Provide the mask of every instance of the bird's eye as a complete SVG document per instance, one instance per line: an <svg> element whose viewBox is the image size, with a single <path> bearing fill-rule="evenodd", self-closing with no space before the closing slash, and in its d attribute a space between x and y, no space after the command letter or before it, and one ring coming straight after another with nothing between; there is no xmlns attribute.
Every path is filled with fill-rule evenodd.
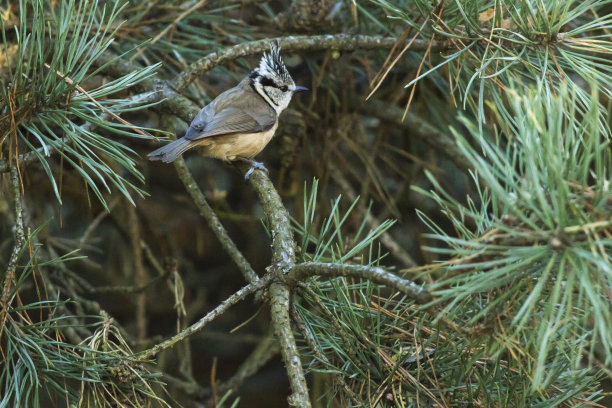
<svg viewBox="0 0 612 408"><path fill-rule="evenodd" d="M289 88L285 85L284 85L280 87L280 89L282 92L286 92L288 89Z"/></svg>

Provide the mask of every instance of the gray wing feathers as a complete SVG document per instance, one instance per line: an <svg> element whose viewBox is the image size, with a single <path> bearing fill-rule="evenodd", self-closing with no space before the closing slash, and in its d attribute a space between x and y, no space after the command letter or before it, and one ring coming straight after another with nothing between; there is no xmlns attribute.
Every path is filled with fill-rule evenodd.
<svg viewBox="0 0 612 408"><path fill-rule="evenodd" d="M273 127L276 121L276 112L258 95L248 86L248 77L237 86L220 94L217 98L199 112L190 125L185 137L191 140L226 134L263 132Z"/></svg>
<svg viewBox="0 0 612 408"><path fill-rule="evenodd" d="M201 133L205 128L208 122L214 117L215 113L212 103L200 110L190 124L190 125L185 136L189 139L196 139L195 135Z"/></svg>
<svg viewBox="0 0 612 408"><path fill-rule="evenodd" d="M246 112L238 108L229 107L213 115L207 122L193 121L184 138L191 140L195 140L207 137L225 134L246 133L253 133L262 132L273 127L275 121L273 116L256 116Z"/></svg>
<svg viewBox="0 0 612 408"><path fill-rule="evenodd" d="M184 138L181 138L170 143L152 152L147 155L148 159L153 161L160 160L163 162L168 163L173 161L184 152L191 147L191 141Z"/></svg>

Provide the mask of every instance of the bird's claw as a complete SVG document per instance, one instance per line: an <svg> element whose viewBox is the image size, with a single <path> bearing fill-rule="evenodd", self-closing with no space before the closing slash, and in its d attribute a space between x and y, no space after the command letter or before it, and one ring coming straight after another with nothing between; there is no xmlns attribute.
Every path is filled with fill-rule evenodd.
<svg viewBox="0 0 612 408"><path fill-rule="evenodd" d="M251 168L246 172L245 176L245 180L248 180L250 176L255 169L257 169L267 172L265 173L269 173L268 169L262 164L264 163L254 161L250 161L251 165Z"/></svg>

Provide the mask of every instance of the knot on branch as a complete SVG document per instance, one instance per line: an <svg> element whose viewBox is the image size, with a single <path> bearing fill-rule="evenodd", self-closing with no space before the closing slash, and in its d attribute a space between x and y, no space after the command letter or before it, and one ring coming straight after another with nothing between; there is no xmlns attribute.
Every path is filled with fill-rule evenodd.
<svg viewBox="0 0 612 408"><path fill-rule="evenodd" d="M144 371L142 364L135 364L134 362L127 360L121 360L123 361L118 361L108 367L108 372L110 377L120 383L126 384L131 383L140 378L140 376Z"/></svg>
<svg viewBox="0 0 612 408"><path fill-rule="evenodd" d="M333 4L330 0L297 0L284 12L277 15L275 22L280 30L290 30L298 32L312 32L321 26L325 20Z"/></svg>

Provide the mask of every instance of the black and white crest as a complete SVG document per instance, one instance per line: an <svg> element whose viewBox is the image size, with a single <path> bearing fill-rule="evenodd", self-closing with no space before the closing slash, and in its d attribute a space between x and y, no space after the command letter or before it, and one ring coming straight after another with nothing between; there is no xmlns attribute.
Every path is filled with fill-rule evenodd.
<svg viewBox="0 0 612 408"><path fill-rule="evenodd" d="M277 39L270 44L270 53L264 53L264 54L260 61L259 68L259 73L264 76L276 77L280 79L284 82L290 82L291 78L285 65L280 55L280 46Z"/></svg>

